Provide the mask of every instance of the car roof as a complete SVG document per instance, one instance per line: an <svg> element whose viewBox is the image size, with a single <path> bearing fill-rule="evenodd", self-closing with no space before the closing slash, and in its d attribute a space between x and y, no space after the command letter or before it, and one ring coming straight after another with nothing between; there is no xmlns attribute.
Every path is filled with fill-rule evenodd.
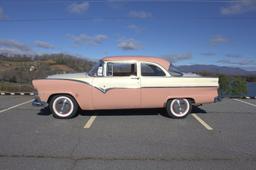
<svg viewBox="0 0 256 170"><path fill-rule="evenodd" d="M121 61L134 60L139 61L150 62L155 63L161 65L164 69L168 70L170 65L170 62L162 58L156 57L139 56L107 56L109 57L105 57L101 60L106 61Z"/></svg>

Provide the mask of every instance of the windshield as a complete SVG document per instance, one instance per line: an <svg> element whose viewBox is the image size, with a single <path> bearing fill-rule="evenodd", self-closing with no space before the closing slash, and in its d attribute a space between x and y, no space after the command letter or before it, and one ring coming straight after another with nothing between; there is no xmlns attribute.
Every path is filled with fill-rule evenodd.
<svg viewBox="0 0 256 170"><path fill-rule="evenodd" d="M88 75L92 77L96 77L101 76L103 75L98 75L98 68L101 67L102 69L103 65L103 61L100 60L97 64L96 63L90 71L89 71Z"/></svg>
<svg viewBox="0 0 256 170"><path fill-rule="evenodd" d="M171 75L175 77L179 77L183 76L183 73L177 69L174 65L170 65L168 71Z"/></svg>

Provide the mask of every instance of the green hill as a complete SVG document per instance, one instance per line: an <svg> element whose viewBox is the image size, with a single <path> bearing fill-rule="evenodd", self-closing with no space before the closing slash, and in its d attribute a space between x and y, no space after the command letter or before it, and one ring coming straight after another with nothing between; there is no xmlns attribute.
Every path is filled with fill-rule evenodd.
<svg viewBox="0 0 256 170"><path fill-rule="evenodd" d="M7 91L11 92L24 91L32 91L33 89L31 83L33 79L38 79L47 77L48 75L57 74L68 73L81 72L85 72L89 71L92 66L95 63L85 58L80 58L73 56L65 54L55 54L35 56L32 57L28 56L14 55L16 56L9 56L1 54L0 57L0 91Z"/></svg>

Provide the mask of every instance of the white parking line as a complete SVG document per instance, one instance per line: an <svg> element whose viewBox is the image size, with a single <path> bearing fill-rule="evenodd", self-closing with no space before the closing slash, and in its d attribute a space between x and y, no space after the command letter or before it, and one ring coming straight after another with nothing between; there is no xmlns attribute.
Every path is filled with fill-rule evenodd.
<svg viewBox="0 0 256 170"><path fill-rule="evenodd" d="M197 115L193 113L192 116L200 123L208 130L212 130L214 129L210 126Z"/></svg>
<svg viewBox="0 0 256 170"><path fill-rule="evenodd" d="M30 100L25 102L24 102L11 107L1 110L0 109L0 113L2 113L15 108L26 104L32 102L32 100Z"/></svg>
<svg viewBox="0 0 256 170"><path fill-rule="evenodd" d="M256 105L251 103L247 102L237 99L233 99L233 100L241 102L252 106L256 107Z"/></svg>
<svg viewBox="0 0 256 170"><path fill-rule="evenodd" d="M90 128L96 118L96 116L91 116L90 118L86 123L84 127L85 128L87 129Z"/></svg>

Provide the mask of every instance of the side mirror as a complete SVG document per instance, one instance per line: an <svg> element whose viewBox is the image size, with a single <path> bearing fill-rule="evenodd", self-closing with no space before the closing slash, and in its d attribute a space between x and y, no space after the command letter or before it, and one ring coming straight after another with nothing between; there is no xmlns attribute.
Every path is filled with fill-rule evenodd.
<svg viewBox="0 0 256 170"><path fill-rule="evenodd" d="M101 65L99 68L98 66L97 75L99 76L103 76L103 67Z"/></svg>

